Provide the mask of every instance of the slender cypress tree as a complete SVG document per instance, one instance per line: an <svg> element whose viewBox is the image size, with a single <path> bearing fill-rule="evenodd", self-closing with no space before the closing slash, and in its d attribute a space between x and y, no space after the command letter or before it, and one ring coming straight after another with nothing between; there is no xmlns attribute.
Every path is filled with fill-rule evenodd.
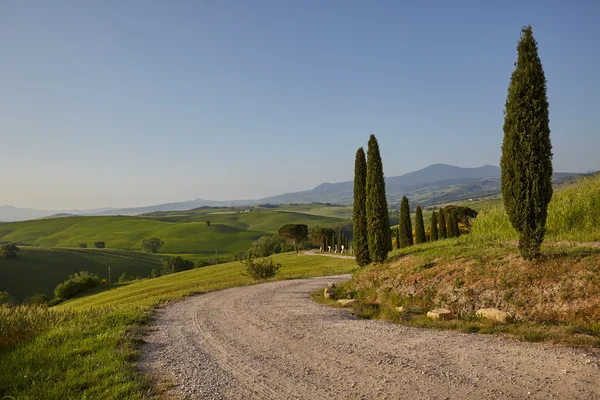
<svg viewBox="0 0 600 400"><path fill-rule="evenodd" d="M450 213L447 214L446 222L447 228L447 238L451 238L455 237L454 222L454 214L450 212Z"/></svg>
<svg viewBox="0 0 600 400"><path fill-rule="evenodd" d="M550 136L548 102L546 92L546 80L531 26L522 28L521 37L517 48L518 56L511 79L505 106L504 135L501 160L501 184L504 206L512 225L519 234L519 250L524 259L532 259L539 256L542 242L544 238L548 204L552 196L552 149Z"/></svg>
<svg viewBox="0 0 600 400"><path fill-rule="evenodd" d="M410 216L409 203L407 197L403 196L401 201L400 212L399 224L400 234L400 247L404 248L405 247L413 245L412 224Z"/></svg>
<svg viewBox="0 0 600 400"><path fill-rule="evenodd" d="M341 246L343 243L343 238L341 228L339 228L338 231L337 244L338 252L341 252Z"/></svg>
<svg viewBox="0 0 600 400"><path fill-rule="evenodd" d="M456 212L453 214L454 231L454 235L455 237L459 237L461 233L460 234L459 219L456 213Z"/></svg>
<svg viewBox="0 0 600 400"><path fill-rule="evenodd" d="M354 187L353 220L353 252L357 265L364 266L371 262L370 254L368 244L367 224L366 213L366 185L367 167L365 155L362 147L357 150L355 162Z"/></svg>
<svg viewBox="0 0 600 400"><path fill-rule="evenodd" d="M415 226L415 238L416 244L424 243L426 240L424 224L422 212L420 205L417 205L416 209Z"/></svg>
<svg viewBox="0 0 600 400"><path fill-rule="evenodd" d="M325 252L326 250L327 242L326 237L324 234L322 237L322 246L323 250L321 251Z"/></svg>
<svg viewBox="0 0 600 400"><path fill-rule="evenodd" d="M433 211L431 218L431 228L430 241L436 241L438 240L438 236L437 217L435 211Z"/></svg>
<svg viewBox="0 0 600 400"><path fill-rule="evenodd" d="M368 240L368 245L372 262L382 262L386 260L391 247L390 226L386 195L383 167L377 140L374 135L371 135L368 144L367 170L366 187L366 209Z"/></svg>
<svg viewBox="0 0 600 400"><path fill-rule="evenodd" d="M396 248L399 249L400 249L400 227L399 224L395 231L396 239Z"/></svg>
<svg viewBox="0 0 600 400"><path fill-rule="evenodd" d="M444 214L443 208L439 208L439 221L438 219L439 228L438 235L439 239L445 239L449 236L447 236L446 222Z"/></svg>

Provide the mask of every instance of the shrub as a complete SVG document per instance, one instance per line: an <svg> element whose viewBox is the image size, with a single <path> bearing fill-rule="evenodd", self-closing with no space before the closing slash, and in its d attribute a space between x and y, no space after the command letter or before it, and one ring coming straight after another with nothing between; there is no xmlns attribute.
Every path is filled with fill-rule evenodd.
<svg viewBox="0 0 600 400"><path fill-rule="evenodd" d="M293 246L285 240L277 235L272 236L265 236L260 238L252 243L247 251L247 256L251 258L258 258L271 256L271 255L295 250ZM243 261L246 257L239 260ZM302 244L298 247L302 248Z"/></svg>
<svg viewBox="0 0 600 400"><path fill-rule="evenodd" d="M150 273L149 277L152 278L156 278L161 276L161 271L157 268L153 268Z"/></svg>
<svg viewBox="0 0 600 400"><path fill-rule="evenodd" d="M103 241L97 241L99 242L95 242L94 245L95 248L105 248L105 242Z"/></svg>
<svg viewBox="0 0 600 400"><path fill-rule="evenodd" d="M123 282L127 282L131 281L135 279L134 277L127 274L127 272L124 272L119 276L118 281L118 282L123 283Z"/></svg>
<svg viewBox="0 0 600 400"><path fill-rule="evenodd" d="M242 275L251 277L256 280L262 280L267 279L273 277L278 273L281 265L273 262L272 258L256 260L249 258L243 262L246 267Z"/></svg>
<svg viewBox="0 0 600 400"><path fill-rule="evenodd" d="M25 303L29 305L39 305L43 306L48 304L49 299L47 295L40 293L36 293L28 299L27 299Z"/></svg>
<svg viewBox="0 0 600 400"><path fill-rule="evenodd" d="M86 271L81 271L70 276L68 280L60 284L55 288L54 293L55 297L65 300L73 297L99 285L100 285L100 278L96 275L90 273Z"/></svg>
<svg viewBox="0 0 600 400"><path fill-rule="evenodd" d="M81 243L77 246L80 248L87 248L87 244L85 243Z"/></svg>
<svg viewBox="0 0 600 400"><path fill-rule="evenodd" d="M18 254L17 254L20 250L16 245L12 244L4 244L0 246L0 258L7 259L13 259L17 258Z"/></svg>
<svg viewBox="0 0 600 400"><path fill-rule="evenodd" d="M162 268L161 272L163 276L164 275L177 272L193 269L195 264L191 261L178 256L174 257L166 257L161 260Z"/></svg>
<svg viewBox="0 0 600 400"><path fill-rule="evenodd" d="M12 296L11 297L7 291L0 291L0 305L10 305L14 304L14 300Z"/></svg>

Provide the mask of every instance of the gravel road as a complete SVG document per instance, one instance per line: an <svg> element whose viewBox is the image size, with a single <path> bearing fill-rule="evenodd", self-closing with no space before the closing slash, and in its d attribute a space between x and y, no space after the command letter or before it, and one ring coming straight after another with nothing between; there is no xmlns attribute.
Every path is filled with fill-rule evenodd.
<svg viewBox="0 0 600 400"><path fill-rule="evenodd" d="M358 319L346 311L314 303L308 294L330 282L348 280L349 276L330 277L274 282L199 295L158 310L138 365L141 371L157 377L170 378L173 383L170 394L179 399L523 399L600 399L600 358L589 352L546 345L517 342L492 336L428 330L399 326L384 322Z"/></svg>

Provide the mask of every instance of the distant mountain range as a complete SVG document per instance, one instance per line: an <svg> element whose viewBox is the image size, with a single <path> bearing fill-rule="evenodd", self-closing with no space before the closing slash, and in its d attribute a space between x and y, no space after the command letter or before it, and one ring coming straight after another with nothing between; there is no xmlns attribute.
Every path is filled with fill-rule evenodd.
<svg viewBox="0 0 600 400"><path fill-rule="evenodd" d="M399 203L402 196L407 196L412 203L419 203L423 206L500 195L500 170L498 166L487 165L476 168L464 168L443 164L434 164L423 169L398 176L386 178L386 190L390 206ZM353 181L334 183L323 183L310 190L290 193L254 200L216 201L199 199L134 208L108 208L89 210L64 210L44 211L6 206L0 206L0 221L14 221L50 217L61 217L69 215L135 215L159 211L181 211L206 206L234 206L266 204L310 203L314 202L342 204L351 204L353 200ZM574 173L555 173L552 178L556 184L571 180L582 174Z"/></svg>

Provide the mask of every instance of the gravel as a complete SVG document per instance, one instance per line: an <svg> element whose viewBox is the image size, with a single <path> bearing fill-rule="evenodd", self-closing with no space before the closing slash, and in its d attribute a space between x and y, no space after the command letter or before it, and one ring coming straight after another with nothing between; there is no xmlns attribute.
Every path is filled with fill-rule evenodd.
<svg viewBox="0 0 600 400"><path fill-rule="evenodd" d="M180 399L527 399L600 399L600 360L597 353L543 344L523 343L492 336L420 329L355 318L348 311L314 303L308 294L332 281L339 282L349 279L347 275L330 277L273 282L199 295L157 310L138 365L140 370L161 380L167 377L173 384L168 394Z"/></svg>

